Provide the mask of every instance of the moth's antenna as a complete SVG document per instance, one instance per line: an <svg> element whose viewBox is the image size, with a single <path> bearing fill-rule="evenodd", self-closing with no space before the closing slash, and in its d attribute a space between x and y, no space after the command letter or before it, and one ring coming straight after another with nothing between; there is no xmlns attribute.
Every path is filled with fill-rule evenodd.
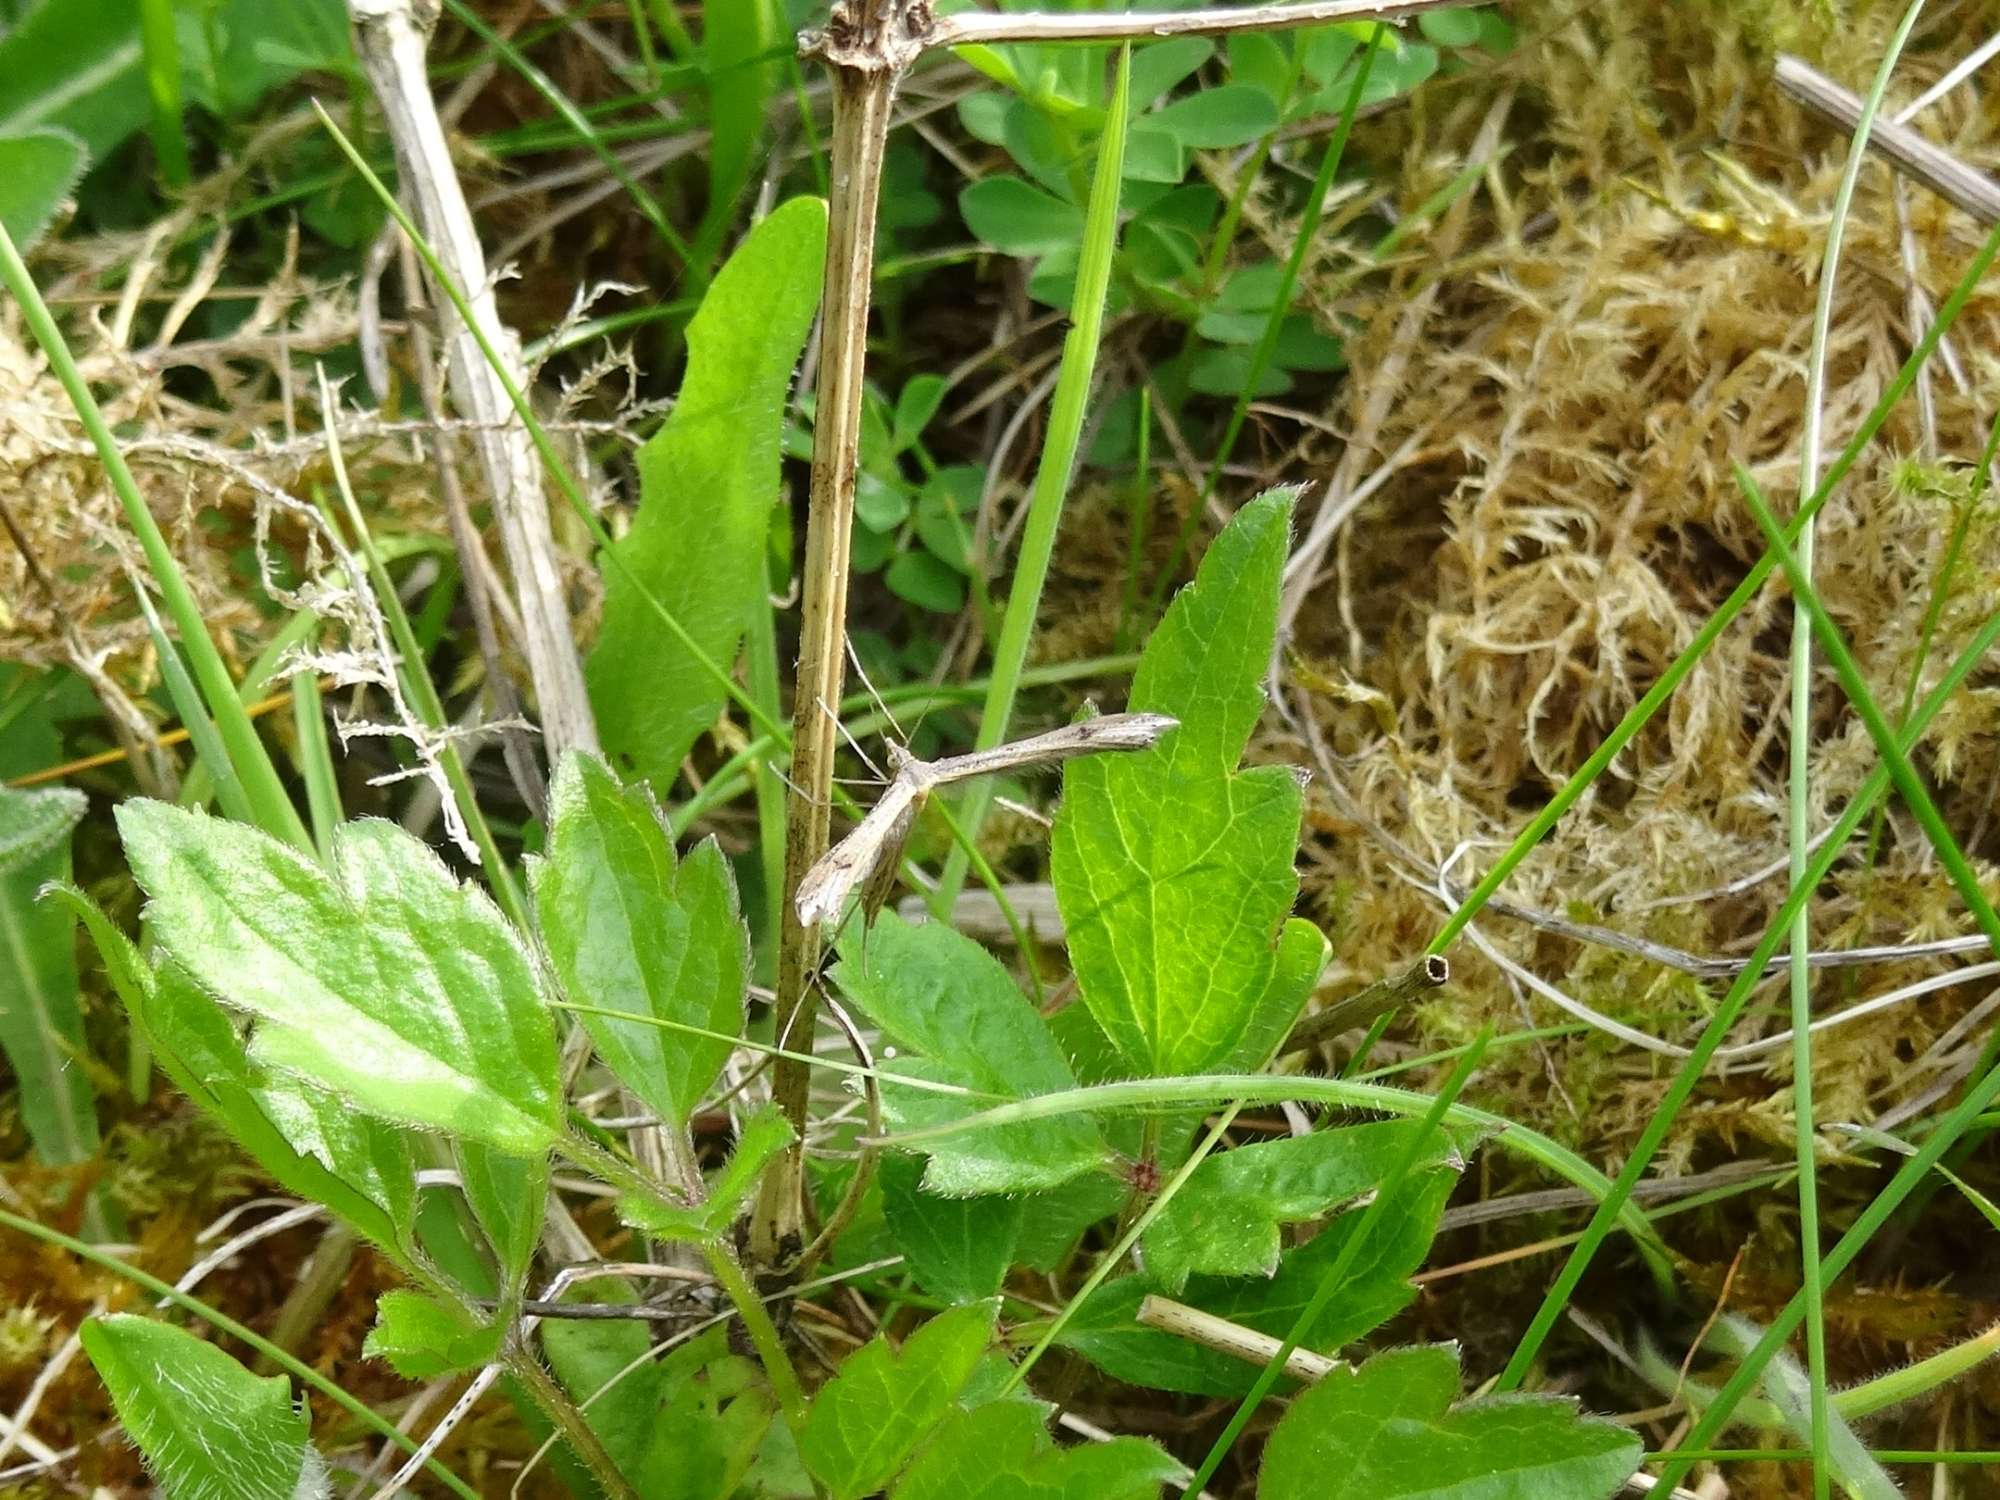
<svg viewBox="0 0 2000 1500"><path fill-rule="evenodd" d="M821 699L821 711L827 713L834 724L838 733L880 783L885 784L891 779L870 757L857 739L849 732L837 713L832 713Z"/></svg>
<svg viewBox="0 0 2000 1500"><path fill-rule="evenodd" d="M845 640L846 653L857 674L880 713L894 730L898 738L907 746L908 738L899 722L877 690L868 675L856 651L853 639L850 634Z"/></svg>

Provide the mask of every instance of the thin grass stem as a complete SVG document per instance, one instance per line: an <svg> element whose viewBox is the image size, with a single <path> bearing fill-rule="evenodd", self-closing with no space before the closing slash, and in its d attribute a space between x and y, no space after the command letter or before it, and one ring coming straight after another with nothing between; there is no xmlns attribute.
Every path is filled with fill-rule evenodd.
<svg viewBox="0 0 2000 1500"><path fill-rule="evenodd" d="M1074 474L1094 380L1118 235L1118 217L1130 113L1130 43L1122 47L1096 159L1060 371L1051 401L1048 433L1042 450L992 664L990 683L975 740L975 750L993 749L1007 738L1070 484ZM931 901L934 912L948 911L963 888L970 864L969 849L978 836L993 796L990 780L974 782L960 799L958 817L966 836L947 860Z"/></svg>

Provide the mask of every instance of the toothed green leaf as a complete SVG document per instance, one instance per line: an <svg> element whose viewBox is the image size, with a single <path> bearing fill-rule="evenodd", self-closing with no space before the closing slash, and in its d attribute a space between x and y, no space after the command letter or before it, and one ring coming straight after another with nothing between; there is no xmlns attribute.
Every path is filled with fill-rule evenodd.
<svg viewBox="0 0 2000 1500"><path fill-rule="evenodd" d="M622 786L604 763L585 754L563 759L552 784L548 854L531 869L537 916L549 955L572 1002L696 1027L722 1034L710 1039L590 1012L578 1016L607 1065L647 1106L674 1123L686 1122L722 1068L741 1025L751 956L728 863L711 839L679 863L653 800L644 785Z"/></svg>
<svg viewBox="0 0 2000 1500"><path fill-rule="evenodd" d="M416 1381L479 1368L496 1358L503 1331L499 1324L477 1325L460 1310L413 1291L399 1289L386 1292L377 1301L376 1322L364 1341L363 1355L384 1360L403 1378Z"/></svg>
<svg viewBox="0 0 2000 1500"><path fill-rule="evenodd" d="M1073 1088L1076 1081L1050 1030L1000 964L978 944L940 923L913 924L885 911L865 933L855 923L844 937L833 980L879 1025L898 1051L884 1062L885 1071L975 1090L978 1097L959 1097L882 1081L884 1115L895 1125L915 1127L953 1120L1000 1102ZM1052 1188L1106 1162L1108 1150L1093 1121L1072 1117L981 1130L926 1146L932 1160L921 1181L928 1191L947 1197Z"/></svg>
<svg viewBox="0 0 2000 1500"><path fill-rule="evenodd" d="M1250 1031L1277 972L1280 930L1298 889L1294 863L1302 807L1300 785L1287 767L1236 768L1264 706L1263 680L1269 666L1294 492L1270 493L1246 506L1212 545L1194 583L1176 598L1144 651L1128 708L1174 715L1181 726L1148 752L1071 762L1053 835L1052 870L1077 979L1085 1001L1130 1067L1146 1076L1201 1073L1228 1059Z"/></svg>
<svg viewBox="0 0 2000 1500"><path fill-rule="evenodd" d="M1201 1162L1148 1228L1142 1241L1147 1272L1171 1293L1180 1291L1190 1273L1269 1277L1279 1269L1281 1225L1320 1217L1373 1191L1417 1135L1424 1141L1413 1167L1461 1166L1460 1144L1419 1120L1392 1120L1323 1130L1213 1154Z"/></svg>
<svg viewBox="0 0 2000 1500"><path fill-rule="evenodd" d="M1184 1474L1182 1467L1153 1443L1126 1437L1060 1449L1051 1441L1040 1406L1017 1400L1001 1400L953 1415L915 1460L892 1492L893 1500L1153 1500L1164 1482Z"/></svg>
<svg viewBox="0 0 2000 1500"><path fill-rule="evenodd" d="M261 1020L248 1046L253 1060L303 1077L374 1114L528 1156L548 1150L561 1128L562 1110L553 1027L525 947L484 894L459 883L421 842L389 823L373 820L343 824L335 831L329 872L289 846L246 826L137 798L118 807L119 830L163 947L210 995Z"/></svg>
<svg viewBox="0 0 2000 1500"><path fill-rule="evenodd" d="M832 1500L855 1500L881 1490L951 1410L991 1340L996 1306L989 1301L951 1309L927 1322L896 1351L881 1335L845 1360L838 1373L815 1397L799 1440L800 1454L812 1475L826 1487Z"/></svg>
<svg viewBox="0 0 2000 1500"><path fill-rule="evenodd" d="M305 1500L328 1493L318 1458L309 1447L307 1419L294 1403L289 1381L283 1376L257 1377L220 1349L175 1326L143 1317L119 1315L88 1320L80 1332L82 1344L110 1393L120 1421L142 1454L165 1500Z"/></svg>
<svg viewBox="0 0 2000 1500"><path fill-rule="evenodd" d="M1332 1493L1390 1500L1609 1500L1635 1471L1644 1448L1635 1432L1581 1416L1570 1398L1512 1395L1459 1403L1459 1372L1452 1348L1432 1346L1389 1350L1353 1370L1336 1369L1297 1398L1266 1444L1257 1493L1260 1500L1320 1500Z"/></svg>

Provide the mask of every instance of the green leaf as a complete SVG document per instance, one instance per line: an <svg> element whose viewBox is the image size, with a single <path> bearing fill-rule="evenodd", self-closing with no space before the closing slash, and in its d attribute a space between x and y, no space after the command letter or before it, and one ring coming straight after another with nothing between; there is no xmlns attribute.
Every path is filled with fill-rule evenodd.
<svg viewBox="0 0 2000 1500"><path fill-rule="evenodd" d="M1287 918L1281 933L1271 981L1231 1054L1219 1066L1221 1071L1253 1073L1262 1072L1304 1011L1331 956L1331 943L1313 923L1301 917Z"/></svg>
<svg viewBox="0 0 2000 1500"><path fill-rule="evenodd" d="M1480 11L1468 8L1428 11L1417 16L1419 27L1427 41L1440 47L1461 48L1477 45L1485 31Z"/></svg>
<svg viewBox="0 0 2000 1500"><path fill-rule="evenodd" d="M716 1328L688 1347L674 1350L660 1365L660 1384L665 1394L659 1412L651 1423L650 1446L637 1476L639 1493L647 1500L728 1500L745 1491L745 1481L756 1466L778 1408L753 1361L729 1351L727 1330ZM753 1481L746 1491L756 1496L768 1491ZM795 1493L789 1489L772 1489L773 1494ZM807 1482L800 1476L800 1493Z"/></svg>
<svg viewBox="0 0 2000 1500"><path fill-rule="evenodd" d="M1092 1013L1134 1070L1153 1075L1201 1073L1230 1055L1248 1032L1276 973L1280 929L1296 893L1294 862L1302 807L1299 783L1285 766L1234 769L1264 706L1262 683L1270 658L1293 496L1288 490L1251 501L1213 543L1194 584L1177 595L1144 652L1130 695L1130 710L1171 713L1182 725L1148 752L1075 761L1066 768L1064 800L1053 833L1052 870L1078 984Z"/></svg>
<svg viewBox="0 0 2000 1500"><path fill-rule="evenodd" d="M1196 92L1148 115L1150 126L1171 135L1188 149L1220 149L1252 143L1276 128L1279 118L1277 105L1268 92L1248 84L1225 84Z"/></svg>
<svg viewBox="0 0 2000 1500"><path fill-rule="evenodd" d="M939 614L952 614L963 608L967 594L964 575L926 550L906 550L893 558L883 576L884 584L898 597L913 605Z"/></svg>
<svg viewBox="0 0 2000 1500"><path fill-rule="evenodd" d="M651 1199L628 1197L619 1200L619 1214L625 1223L656 1239L716 1242L724 1237L736 1222L768 1163L791 1143L794 1133L784 1114L774 1106L768 1106L745 1119L736 1147L721 1172L709 1183L707 1196L699 1203L677 1208Z"/></svg>
<svg viewBox="0 0 2000 1500"><path fill-rule="evenodd" d="M308 1500L328 1493L325 1477L309 1445L307 1417L294 1404L289 1381L284 1376L257 1377L221 1350L182 1329L144 1317L117 1315L88 1320L79 1332L84 1347L110 1393L120 1421L141 1452L165 1500Z"/></svg>
<svg viewBox="0 0 2000 1500"><path fill-rule="evenodd" d="M811 1474L828 1488L832 1500L855 1500L883 1489L948 1412L975 1369L992 1336L996 1304L985 1302L954 1308L929 1321L896 1350L880 1335L843 1362L837 1375L815 1396L799 1441L800 1454Z"/></svg>
<svg viewBox="0 0 2000 1500"><path fill-rule="evenodd" d="M689 1025L734 1037L741 1029L750 961L749 945L728 863L711 839L679 864L652 797L643 784L623 788L601 760L575 753L561 762L551 788L548 856L531 867L531 883L545 946L570 998L579 1004ZM683 1124L727 1061L730 1043L586 1012L579 1017L611 1072L661 1117Z"/></svg>
<svg viewBox="0 0 2000 1500"><path fill-rule="evenodd" d="M712 725L727 695L723 684L685 643L663 634L654 608L626 574L628 568L685 629L709 663L726 672L734 660L750 613L766 596L765 545L772 508L780 492L779 451L783 404L818 302L823 275L827 214L824 201L802 197L783 204L754 229L719 272L687 330L688 368L674 411L637 455L642 500L630 531L614 545L625 567L606 566L603 626L587 664L587 681L606 752L666 792L696 739Z"/></svg>
<svg viewBox="0 0 2000 1500"><path fill-rule="evenodd" d="M1170 1291L1179 1292L1192 1272L1231 1276L1273 1276L1280 1265L1280 1225L1316 1218L1375 1190L1416 1134L1427 1138L1414 1167L1462 1166L1458 1142L1418 1120L1392 1120L1317 1131L1211 1155L1198 1165L1179 1193L1169 1200L1143 1235L1144 1263L1149 1274Z"/></svg>
<svg viewBox="0 0 2000 1500"><path fill-rule="evenodd" d="M0 875L10 874L37 862L54 850L67 848L70 834L87 809L87 799L80 793L66 789L27 791L0 786Z"/></svg>
<svg viewBox="0 0 2000 1500"><path fill-rule="evenodd" d="M298 1080L274 1077L252 1068L231 1020L171 964L156 972L146 965L133 944L86 895L72 886L57 886L49 893L83 918L112 984L140 1036L176 1086L223 1127L274 1180L293 1193L325 1205L398 1259L407 1250L416 1211L415 1172L406 1141L395 1129L353 1111L345 1102Z"/></svg>
<svg viewBox="0 0 2000 1500"><path fill-rule="evenodd" d="M1082 235L1084 216L1081 208L1017 177L1001 175L986 178L962 190L959 199L960 212L970 232L983 243L1003 253L1027 257L1076 246Z"/></svg>
<svg viewBox="0 0 2000 1500"><path fill-rule="evenodd" d="M482 1326L472 1321L463 1311L411 1290L397 1289L383 1293L377 1303L376 1322L363 1343L364 1357L384 1359L403 1378L414 1381L430 1380L443 1375L480 1368L496 1359L504 1330L498 1323Z"/></svg>
<svg viewBox="0 0 2000 1500"><path fill-rule="evenodd" d="M1636 1469L1643 1449L1638 1435L1610 1423L1580 1417L1574 1400L1541 1396L1507 1396L1453 1405L1460 1385L1454 1349L1433 1346L1387 1350L1354 1370L1336 1370L1298 1397L1266 1445L1257 1492L1260 1500L1321 1500L1329 1494L1329 1476L1337 1476L1338 1493L1378 1500L1508 1500L1529 1496L1566 1500L1609 1500Z"/></svg>
<svg viewBox="0 0 2000 1500"><path fill-rule="evenodd" d="M967 1198L943 1197L921 1190L922 1159L910 1153L885 1153L879 1168L884 1216L896 1245L923 1289L948 1304L973 1301L997 1294L1015 1257L1017 1243L1031 1199L1025 1195L991 1195Z"/></svg>
<svg viewBox="0 0 2000 1500"><path fill-rule="evenodd" d="M1231 35L1226 43L1231 79L1241 84L1258 88L1279 105L1286 101L1290 83L1290 61L1284 48L1267 32L1246 31Z"/></svg>
<svg viewBox="0 0 2000 1500"><path fill-rule="evenodd" d="M726 224L734 215L738 197L749 180L764 133L767 103L781 80L781 58L776 56L784 41L771 0L703 0L702 50L709 97L709 177L708 226Z"/></svg>
<svg viewBox="0 0 2000 1500"><path fill-rule="evenodd" d="M43 0L0 39L0 135L16 135L41 126L61 126L82 142L92 159L100 159L146 120L149 108L144 79L138 5L120 0Z"/></svg>
<svg viewBox="0 0 2000 1500"><path fill-rule="evenodd" d="M468 1202L494 1250L499 1265L504 1295L518 1293L536 1251L546 1214L551 1171L550 1161L546 1153L529 1157L509 1154L468 1139L455 1143L462 1187Z"/></svg>
<svg viewBox="0 0 2000 1500"><path fill-rule="evenodd" d="M1144 109L1191 76L1214 55L1214 44L1205 38L1181 37L1135 47L1132 54L1129 95L1133 109Z"/></svg>
<svg viewBox="0 0 2000 1500"><path fill-rule="evenodd" d="M916 534L934 556L961 574L969 575L973 567L970 555L971 527L969 519L977 508L983 484L983 471L968 465L955 465L940 469L926 481L916 506Z"/></svg>
<svg viewBox="0 0 2000 1500"><path fill-rule="evenodd" d="M981 1098L959 1098L884 1081L880 1088L885 1115L894 1123L913 1127L958 1119L1000 1100L1071 1089L1075 1078L1048 1028L998 961L975 942L943 924L913 925L885 911L870 929L849 926L833 976L840 988L873 1018L903 1054L893 1059L893 1072L980 1091ZM930 1191L947 1197L1025 1191L1055 1186L1103 1164L1108 1150L1093 1122L1079 1116L982 1130L939 1142L922 1182Z"/></svg>
<svg viewBox="0 0 2000 1500"><path fill-rule="evenodd" d="M1186 151L1181 140L1168 131L1141 124L1133 127L1128 136L1122 169L1124 177L1131 182L1174 185L1182 183L1187 171Z"/></svg>
<svg viewBox="0 0 2000 1500"><path fill-rule="evenodd" d="M999 1400L953 1416L909 1468L892 1493L895 1500L1137 1500L1157 1498L1163 1482L1186 1475L1182 1467L1154 1444L1131 1437L1058 1449L1049 1437L1041 1405L1019 1400Z"/></svg>
<svg viewBox="0 0 2000 1500"><path fill-rule="evenodd" d="M1432 1171L1408 1178L1344 1272L1344 1280L1314 1324L1302 1332L1301 1347L1331 1353L1371 1331L1407 1307L1416 1295L1409 1278L1428 1254L1440 1214L1457 1176L1452 1171ZM1116 1378L1136 1384L1197 1394L1229 1395L1247 1392L1258 1373L1255 1367L1136 1323L1137 1306L1153 1285L1148 1277L1130 1276L1107 1283L1084 1304L1058 1339ZM1276 1337L1287 1336L1339 1258L1348 1239L1362 1227L1362 1214L1340 1215L1308 1243L1284 1255L1272 1278L1193 1276L1180 1299L1216 1315Z"/></svg>
<svg viewBox="0 0 2000 1500"><path fill-rule="evenodd" d="M553 1030L527 951L485 894L457 882L426 846L390 823L370 819L336 829L329 873L289 846L245 826L135 798L116 810L120 833L165 950L213 996L263 1021L252 1035L250 1057L348 1097L369 1113L529 1155L548 1150L562 1127L562 1103Z"/></svg>
<svg viewBox="0 0 2000 1500"><path fill-rule="evenodd" d="M130 0L43 0L0 39L0 135L13 135L50 124L72 132L98 162L147 120L150 110L138 5ZM307 68L339 69L352 64L340 0L211 0L179 30L188 96L220 114L238 115L269 90ZM181 2L174 9L189 13L196 8Z"/></svg>
<svg viewBox="0 0 2000 1500"><path fill-rule="evenodd" d="M63 902L39 899L44 884L67 879L70 867L69 835L84 811L85 799L73 791L29 792L0 788L0 1049L16 1076L21 1117L37 1155L48 1165L68 1165L91 1159L99 1141L92 1090L82 1060L84 1044L73 913Z"/></svg>
<svg viewBox="0 0 2000 1500"><path fill-rule="evenodd" d="M915 444L936 414L950 387L944 377L932 374L914 376L904 384L896 399L891 432L891 446L894 452L902 453Z"/></svg>
<svg viewBox="0 0 2000 1500"><path fill-rule="evenodd" d="M58 127L50 126L0 138L0 222L22 252L32 247L81 178L90 158L80 139Z"/></svg>
<svg viewBox="0 0 2000 1500"><path fill-rule="evenodd" d="M267 93L304 71L350 72L354 66L346 13L341 0L291 0L274 6L267 0L212 0L198 25L183 27L182 45L189 96L224 118L241 117Z"/></svg>
<svg viewBox="0 0 2000 1500"><path fill-rule="evenodd" d="M1200 350L1188 368L1188 382L1190 389L1200 394L1222 398L1237 398L1249 387L1251 396L1267 398L1285 394L1293 388L1293 381L1285 369L1274 360L1258 373L1254 386L1249 386L1256 362L1254 352L1239 345Z"/></svg>

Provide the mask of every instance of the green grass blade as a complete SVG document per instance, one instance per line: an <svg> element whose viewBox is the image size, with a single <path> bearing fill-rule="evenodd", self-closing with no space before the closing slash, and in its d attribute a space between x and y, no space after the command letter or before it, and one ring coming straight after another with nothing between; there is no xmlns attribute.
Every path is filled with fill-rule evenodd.
<svg viewBox="0 0 2000 1500"><path fill-rule="evenodd" d="M299 749L299 760L315 842L323 862L330 853L333 832L344 816L325 718L325 710L316 673L304 669L292 677L294 719Z"/></svg>
<svg viewBox="0 0 2000 1500"><path fill-rule="evenodd" d="M200 695L142 586L136 591L146 619L166 689L202 767L206 769L214 797L228 817L256 826L257 820L220 737L206 711ZM181 798L182 805L195 805L203 798L184 783Z"/></svg>
<svg viewBox="0 0 2000 1500"><path fill-rule="evenodd" d="M1080 1308L1125 1260L1150 1226L1177 1195L1203 1161L1207 1160L1245 1104L1239 1099L1221 1110L1214 1124L1142 1213L1137 1214L1113 1247L1099 1257L1093 1269L1055 1317L1050 1319L1033 1346L1013 1369L1003 1389L1003 1395L1017 1389L1039 1358L1051 1347Z"/></svg>
<svg viewBox="0 0 2000 1500"><path fill-rule="evenodd" d="M72 831L83 810L83 797L71 791L19 792L0 789L0 822L20 818L8 832L20 834L24 823L33 825L36 835L12 840L0 858L0 1054L11 1066L18 1088L16 1110L36 1154L49 1166L72 1165L90 1160L100 1145L90 1075L79 1063L86 1049L72 913L57 902L39 900L45 884L70 879ZM51 819L42 810L57 809Z"/></svg>
<svg viewBox="0 0 2000 1500"><path fill-rule="evenodd" d="M767 104L779 85L781 60L787 52L785 29L770 0L703 0L703 48L709 105L709 201L698 237L704 275L722 242L744 189L751 181L764 132Z"/></svg>
<svg viewBox="0 0 2000 1500"><path fill-rule="evenodd" d="M20 306L31 333L63 387L100 458L108 480L140 542L151 573L191 663L193 675L260 828L301 848L310 848L310 839L242 703L227 667L206 631L204 618L172 552L144 500L97 403L4 225L0 225L0 281Z"/></svg>
<svg viewBox="0 0 2000 1500"><path fill-rule="evenodd" d="M1831 1280L1840 1275L1951 1147L2000 1093L2000 1066L1990 1067L1901 1168L1823 1259L1824 1275ZM1804 1316L1804 1297L1796 1295L1772 1322L1686 1436L1686 1447L1697 1452L1707 1447L1727 1427L1736 1406L1757 1382L1766 1363L1784 1347ZM1670 1492L1696 1460L1692 1452L1677 1451L1664 1457L1659 1486Z"/></svg>
<svg viewBox="0 0 2000 1500"><path fill-rule="evenodd" d="M1618 1177L1558 1275L1498 1382L1501 1390L1519 1386L1574 1289L1655 1154L1715 1052L1738 1018L1789 929L1790 923L1843 854L1846 844L1891 784L1888 769L1879 765L1849 802L1811 862L1802 881L1797 882L1721 1002L1635 1142ZM1901 733L1901 744L1913 746L1953 693L2000 638L2000 615L1993 617L1960 655Z"/></svg>
<svg viewBox="0 0 2000 1500"><path fill-rule="evenodd" d="M1819 642L1885 762L1887 774L1925 832L1984 935L2000 953L2000 921L1859 672L1836 626L1831 622L1753 478L1739 467L1738 480L1771 548L1791 580L1797 602L1808 614ZM1903 1200L2000 1091L2000 1067L1988 1066L1979 1080L1855 1222L1824 1260L1824 1274L1830 1279L1839 1275ZM1746 1393L1807 1314L1804 1292L1794 1298L1743 1360L1689 1436L1690 1445L1700 1447L1726 1424L1735 1402ZM1661 1483L1675 1484L1686 1465L1673 1464ZM1810 892L1806 887L1794 890L1790 905Z"/></svg>
<svg viewBox="0 0 2000 1500"><path fill-rule="evenodd" d="M1093 383L1118 232L1118 213L1130 109L1130 44L1120 50L1116 79L1097 155L1063 357L1051 405L1048 435L1041 455L993 663L991 679L975 743L977 749L989 749L1006 739L1069 486L1073 476ZM970 865L963 843L950 856L933 897L933 910L948 911L962 889ZM992 797L991 783L983 780L970 787L960 804L959 820L968 840L976 840Z"/></svg>
<svg viewBox="0 0 2000 1500"><path fill-rule="evenodd" d="M238 686L237 696L247 713L267 691L285 654L308 638L317 621L317 615L303 610L294 613L266 642L264 647L246 670ZM208 762L197 760L182 780L182 805L204 802L214 793Z"/></svg>
<svg viewBox="0 0 2000 1500"><path fill-rule="evenodd" d="M612 175L684 267L699 275L691 245L676 231L653 195L629 173L624 164L603 140L598 129L541 68L532 62L512 43L491 29L463 0L445 0L453 16L489 46L555 110Z"/></svg>
<svg viewBox="0 0 2000 1500"><path fill-rule="evenodd" d="M401 659L398 674L411 705L427 728L442 733L450 724L425 664L426 657L351 488L340 445L332 429L337 403L323 369L318 372L322 410L328 423L327 453L337 492L364 559L377 601ZM503 911L523 931L531 931L526 904L517 883L485 819L456 746L447 741L437 747L437 758L467 829L479 851L486 880Z"/></svg>
<svg viewBox="0 0 2000 1500"><path fill-rule="evenodd" d="M1814 1103L1810 908L1802 907L1792 923L1788 990L1792 1031L1794 1146L1796 1162L1802 1292L1806 1302L1808 1438L1812 1452L1811 1476L1815 1500L1829 1500L1834 1466L1834 1425L1829 1416ZM1856 124L1845 168L1833 202L1827 239L1822 256L1809 352L1801 446L1801 500L1817 485L1826 360L1841 251L1853 197L1876 114L1924 0L1913 0L1882 58ZM1790 876L1795 886L1802 883L1811 853L1812 625L1804 614L1795 612L1791 647L1787 817ZM1816 522L1809 516L1798 526L1798 559L1804 578L1813 575ZM1852 1445L1852 1435L1841 1432L1842 1443Z"/></svg>
<svg viewBox="0 0 2000 1500"><path fill-rule="evenodd" d="M1385 29L1379 21L1361 52L1358 67L1338 125L1327 146L1301 212L1299 224L1250 363L1215 455L1211 458L1200 495L1180 529L1169 561L1155 582L1148 613L1157 614L1223 472L1232 455L1265 372L1270 366L1305 260L1319 237L1324 206L1343 158L1377 52L1388 44Z"/></svg>
<svg viewBox="0 0 2000 1500"><path fill-rule="evenodd" d="M1753 477L1738 464L1735 476L1770 546L1790 579L1798 606L1807 612L1813 629L1846 694L1886 764L1892 782L1926 834L1936 854L1978 926L2000 956L2000 920L1979 881L1863 677L1836 624L1830 618Z"/></svg>
<svg viewBox="0 0 2000 1500"><path fill-rule="evenodd" d="M1695 636L1599 746L1517 836L1425 950L1434 955L1445 951L1529 854L1666 701L1779 565L1768 548ZM1787 538L1819 511L1880 430L1978 288L2000 250L2000 225L1995 225L1897 373L1794 518Z"/></svg>

